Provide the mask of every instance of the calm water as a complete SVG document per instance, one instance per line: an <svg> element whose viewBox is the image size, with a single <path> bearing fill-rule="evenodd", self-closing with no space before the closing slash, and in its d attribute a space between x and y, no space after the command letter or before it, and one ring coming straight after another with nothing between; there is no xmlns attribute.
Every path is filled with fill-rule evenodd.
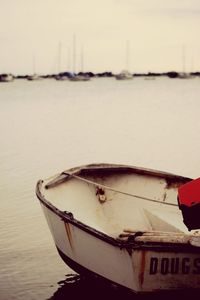
<svg viewBox="0 0 200 300"><path fill-rule="evenodd" d="M0 185L0 210L1 214L0 223L0 300L25 299L35 299L39 300L50 299L64 299L72 296L76 298L80 292L82 297L94 299L98 295L102 298L121 295L119 291L108 289L103 285L97 285L90 280L73 276L74 272L67 267L58 256L38 201L35 195L35 185L38 179L46 177L73 166L97 162L110 162L134 165L167 171L196 178L200 176L200 78L188 80L161 78L154 80L146 80L139 78L132 81L119 81L111 79L94 79L89 82L76 82L45 80L31 82L23 80L0 84L0 130L1 134L0 163L1 176ZM122 299L128 299L129 295L123 294Z"/></svg>

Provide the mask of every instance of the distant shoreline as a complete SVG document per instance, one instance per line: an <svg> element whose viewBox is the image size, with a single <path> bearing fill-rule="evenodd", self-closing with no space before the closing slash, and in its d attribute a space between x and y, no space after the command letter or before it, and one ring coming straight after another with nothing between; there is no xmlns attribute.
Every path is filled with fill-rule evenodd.
<svg viewBox="0 0 200 300"><path fill-rule="evenodd" d="M62 79L66 78L66 79L70 78L74 76L85 76L90 78L97 77L114 77L118 74L113 73L110 71L106 71L101 73L85 72L74 73L68 72L62 72L55 74L49 74L41 75L37 74L29 75L31 74L23 75L14 75L11 73L4 73L0 74L0 80L1 82L1 78L6 78L4 77L9 76L13 78L11 79L22 79L35 80L29 78L34 77L41 78L47 78ZM200 71L195 72L185 73L175 71L171 71L169 72L158 72L138 73L134 73L130 72L130 74L134 77L159 77L166 76L170 78L182 78L183 74L192 77L200 77Z"/></svg>

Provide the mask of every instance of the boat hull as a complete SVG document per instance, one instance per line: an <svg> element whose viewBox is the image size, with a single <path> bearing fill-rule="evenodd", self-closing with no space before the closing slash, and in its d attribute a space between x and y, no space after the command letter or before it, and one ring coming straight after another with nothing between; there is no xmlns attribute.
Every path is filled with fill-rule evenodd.
<svg viewBox="0 0 200 300"><path fill-rule="evenodd" d="M199 247L193 247L185 235L179 232L175 233L174 238L159 232L146 235L138 231L130 235L130 238L117 238L78 220L73 216L73 212L59 209L45 198L45 193L44 182L38 181L36 193L39 199L55 244L59 254L66 264L77 272L87 274L92 274L126 288L136 293L148 293L160 291L170 291L200 288L200 254ZM66 172L57 180L51 180L48 188L52 189L53 194L57 186L65 180ZM140 170L135 171L146 175L148 171ZM160 173L149 172L153 176L161 176ZM188 181L189 179L179 178L180 182ZM174 177L169 175L164 174L169 179ZM83 207L86 209L87 203ZM89 185L89 183L84 184Z"/></svg>
<svg viewBox="0 0 200 300"><path fill-rule="evenodd" d="M82 229L78 226L67 216L64 218L58 215L42 204L43 210L47 220L51 232L57 249L61 257L67 265L79 273L96 275L118 285L129 289L136 293L156 292L161 290L166 291L198 288L200 285L200 254L197 248L186 249L179 247L170 247L162 246L148 247L135 245L125 246L118 244L111 240L106 240L105 236L97 237L94 233L90 232L89 228Z"/></svg>

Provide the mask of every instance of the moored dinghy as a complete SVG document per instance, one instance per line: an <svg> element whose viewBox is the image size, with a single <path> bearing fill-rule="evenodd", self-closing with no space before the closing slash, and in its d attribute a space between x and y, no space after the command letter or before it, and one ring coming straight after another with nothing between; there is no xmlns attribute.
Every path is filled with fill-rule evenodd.
<svg viewBox="0 0 200 300"><path fill-rule="evenodd" d="M179 209L177 199L178 188L191 180L191 179L167 173L141 168L121 165L98 164L74 168L63 172L48 179L38 182L36 192L41 204L57 249L60 255L67 265L79 273L89 273L93 274L138 293L172 290L200 288L200 249L193 241L200 238L199 232L189 232L183 221L182 215Z"/></svg>

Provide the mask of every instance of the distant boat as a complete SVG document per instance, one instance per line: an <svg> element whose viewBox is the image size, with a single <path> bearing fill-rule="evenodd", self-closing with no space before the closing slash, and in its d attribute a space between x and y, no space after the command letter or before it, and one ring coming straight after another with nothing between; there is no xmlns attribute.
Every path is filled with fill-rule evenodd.
<svg viewBox="0 0 200 300"><path fill-rule="evenodd" d="M93 164L66 170L48 179L41 180L37 183L36 194L39 199L50 230L59 254L66 264L80 274L91 274L109 281L137 293L150 293L160 291L167 291L200 289L200 232L189 232L183 221L183 216L177 200L178 189L188 183L192 179L164 172L123 165L103 164ZM180 201L184 201L181 193Z"/></svg>
<svg viewBox="0 0 200 300"><path fill-rule="evenodd" d="M27 78L26 76L27 80L31 81L38 80L42 79L41 76L38 75L36 71L36 62L35 55L33 55L32 59L32 63L33 67L32 65L33 71L33 73L32 74L27 76Z"/></svg>
<svg viewBox="0 0 200 300"><path fill-rule="evenodd" d="M133 79L133 75L129 72L127 70L123 70L123 71L115 76L116 79L119 80L128 80Z"/></svg>
<svg viewBox="0 0 200 300"><path fill-rule="evenodd" d="M185 65L186 56L185 51L185 46L183 46L182 49L182 72L179 72L178 74L178 78L183 79L190 79L194 77L190 74L191 73L185 71L186 68Z"/></svg>
<svg viewBox="0 0 200 300"><path fill-rule="evenodd" d="M12 74L8 74L5 73L1 74L0 75L0 82L10 82L14 80L14 78Z"/></svg>
<svg viewBox="0 0 200 300"><path fill-rule="evenodd" d="M55 75L54 76L55 79L59 81L65 81L69 79L68 74L70 72L61 72L61 62L62 58L61 60L62 56L62 46L61 42L59 42L58 49L58 61L57 65L58 73Z"/></svg>
<svg viewBox="0 0 200 300"><path fill-rule="evenodd" d="M90 76L86 74L86 76L84 72L83 73L84 67L84 55L83 46L81 49L81 71L78 75L76 72L76 37L74 34L73 39L73 72L69 78L70 81L78 82L81 81L88 81L90 80Z"/></svg>
<svg viewBox="0 0 200 300"><path fill-rule="evenodd" d="M73 81L89 81L90 79L91 78L87 75L82 75L74 74L68 78L70 79L68 80Z"/></svg>
<svg viewBox="0 0 200 300"><path fill-rule="evenodd" d="M127 41L126 44L126 69L125 69L114 77L118 80L128 80L133 79L133 75L128 71L129 69L129 63L130 65L129 60L130 60L129 58L130 54L129 56L130 49L128 48L130 48L129 41Z"/></svg>
<svg viewBox="0 0 200 300"><path fill-rule="evenodd" d="M67 80L70 78L68 76L60 74L58 74L54 76L55 79L61 81Z"/></svg>
<svg viewBox="0 0 200 300"><path fill-rule="evenodd" d="M36 74L32 74L34 75L29 75L27 76L27 80L32 81L37 80L41 80L42 79L41 76L40 76Z"/></svg>
<svg viewBox="0 0 200 300"><path fill-rule="evenodd" d="M180 74L179 72L177 77L181 79L190 79L194 77L189 73L184 72L180 72Z"/></svg>

